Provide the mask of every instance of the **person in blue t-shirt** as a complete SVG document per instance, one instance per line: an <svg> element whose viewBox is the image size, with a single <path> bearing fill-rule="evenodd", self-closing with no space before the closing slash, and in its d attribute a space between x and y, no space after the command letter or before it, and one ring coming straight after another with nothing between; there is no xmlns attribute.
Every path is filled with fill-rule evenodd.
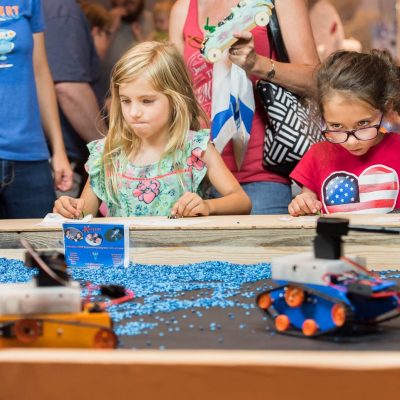
<svg viewBox="0 0 400 400"><path fill-rule="evenodd" d="M9 218L38 218L51 211L55 198L55 189L49 160L50 156L46 141L47 137L51 151L55 185L58 190L67 191L72 186L72 171L67 158L61 132L54 88L47 62L43 35L44 23L40 0L9 0L0 2L0 159L0 219Z"/></svg>
<svg viewBox="0 0 400 400"><path fill-rule="evenodd" d="M69 195L75 197L80 195L87 178L84 166L89 154L86 144L94 140L102 138L106 132L106 127L100 115L100 105L102 101L99 85L100 73L100 63L86 17L75 0L42 0L46 25L45 34L46 51L50 68L55 85L60 114L62 131L68 157L74 170L74 180L73 187Z"/></svg>

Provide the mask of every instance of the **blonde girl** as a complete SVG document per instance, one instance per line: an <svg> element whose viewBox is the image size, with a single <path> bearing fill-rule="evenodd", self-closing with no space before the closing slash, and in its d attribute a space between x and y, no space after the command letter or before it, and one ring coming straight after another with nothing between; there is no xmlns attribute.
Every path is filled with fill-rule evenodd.
<svg viewBox="0 0 400 400"><path fill-rule="evenodd" d="M194 96L189 76L182 58L176 48L169 43L145 42L131 48L117 63L112 72L110 123L107 138L89 143L90 156L86 166L89 179L79 199L63 196L55 202L54 211L68 218L80 217L84 212L96 215L101 201L107 205L109 216L127 216L158 215L180 217L219 214L245 214L251 211L251 202L226 166L210 141L209 130L199 130L202 112ZM206 177L222 195L220 199L203 200L199 193Z"/></svg>

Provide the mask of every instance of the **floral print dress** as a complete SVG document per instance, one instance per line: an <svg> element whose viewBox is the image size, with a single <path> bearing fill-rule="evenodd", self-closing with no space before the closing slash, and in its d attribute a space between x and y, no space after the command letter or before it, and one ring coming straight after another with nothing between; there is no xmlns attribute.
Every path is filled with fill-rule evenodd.
<svg viewBox="0 0 400 400"><path fill-rule="evenodd" d="M202 156L207 147L210 138L210 134L208 129L197 131L188 131L185 151L179 150L175 156L175 166L172 155L165 157L158 163L142 166L137 166L129 162L126 169L120 176L119 191L119 205L114 204L107 194L105 187L105 176L101 161L104 149L104 139L94 141L88 144L90 155L85 167L89 175L91 188L99 199L107 205L108 211L108 216L124 217L129 216L165 216L170 215L171 208L180 197L187 191L198 192L201 183L207 172L207 167L202 160ZM177 170L176 165L182 166Z"/></svg>

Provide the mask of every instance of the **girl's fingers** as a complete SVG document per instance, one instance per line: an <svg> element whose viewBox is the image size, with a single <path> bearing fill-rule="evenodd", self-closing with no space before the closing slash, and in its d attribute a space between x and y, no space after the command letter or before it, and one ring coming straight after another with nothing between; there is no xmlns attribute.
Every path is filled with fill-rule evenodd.
<svg viewBox="0 0 400 400"><path fill-rule="evenodd" d="M291 211L291 215L296 216L302 215L300 206L299 205L296 198L291 203L289 207Z"/></svg>
<svg viewBox="0 0 400 400"><path fill-rule="evenodd" d="M310 214L312 213L309 207L308 206L307 199L300 195L296 197L297 203L303 215L304 214Z"/></svg>
<svg viewBox="0 0 400 400"><path fill-rule="evenodd" d="M297 214L294 208L293 203L294 202L291 202L288 207L288 211L290 215L296 217L297 215Z"/></svg>
<svg viewBox="0 0 400 400"><path fill-rule="evenodd" d="M182 204L183 207L182 212L182 216L186 217L190 215L191 214L191 210L199 203L199 199L197 195L193 193L191 193L183 199Z"/></svg>
<svg viewBox="0 0 400 400"><path fill-rule="evenodd" d="M194 197L186 206L184 212L184 216L193 216L195 215L194 210L200 206L202 202L202 199L199 197Z"/></svg>
<svg viewBox="0 0 400 400"><path fill-rule="evenodd" d="M315 200L314 202L313 209L316 211L313 213L318 213L322 208L322 204L319 200Z"/></svg>
<svg viewBox="0 0 400 400"><path fill-rule="evenodd" d="M182 217L186 217L192 215L192 209L198 205L202 202L202 200L197 194L190 192L186 192L177 202L173 207L171 211L171 215L173 216Z"/></svg>
<svg viewBox="0 0 400 400"><path fill-rule="evenodd" d="M55 202L55 204L53 210L54 212L59 214L67 218L75 218L75 210L72 211L72 213L69 209L69 206L65 204L59 199Z"/></svg>
<svg viewBox="0 0 400 400"><path fill-rule="evenodd" d="M315 214L319 211L318 202L314 198L306 197L304 199L306 206L309 211L308 213L311 214Z"/></svg>
<svg viewBox="0 0 400 400"><path fill-rule="evenodd" d="M84 200L82 199L76 199L66 196L62 196L55 202L54 211L68 218L79 218L82 212Z"/></svg>
<svg viewBox="0 0 400 400"><path fill-rule="evenodd" d="M182 217L183 215L182 213L183 211L187 200L186 199L190 192L187 192L183 194L174 205L171 210L171 216L176 217Z"/></svg>
<svg viewBox="0 0 400 400"><path fill-rule="evenodd" d="M84 199L78 198L80 199L76 199L76 204L75 206L76 210L79 214L79 216L80 218L84 216L83 214L84 207L84 203L85 203Z"/></svg>
<svg viewBox="0 0 400 400"><path fill-rule="evenodd" d="M199 216L206 216L210 215L210 210L206 202L201 199L200 203L194 207L191 211L191 212L190 216L194 217Z"/></svg>
<svg viewBox="0 0 400 400"><path fill-rule="evenodd" d="M67 211L72 214L74 218L78 218L82 216L81 215L82 210L79 210L77 206L78 204L78 200L76 199L71 198L67 197L63 203L64 206Z"/></svg>

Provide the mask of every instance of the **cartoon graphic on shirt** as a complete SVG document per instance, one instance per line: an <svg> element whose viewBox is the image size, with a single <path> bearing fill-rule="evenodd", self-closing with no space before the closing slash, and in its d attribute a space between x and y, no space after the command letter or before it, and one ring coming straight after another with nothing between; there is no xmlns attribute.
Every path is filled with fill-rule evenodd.
<svg viewBox="0 0 400 400"><path fill-rule="evenodd" d="M8 68L13 66L13 64L11 64L7 63L7 58L6 54L10 53L13 49L14 49L15 45L12 41L16 36L16 32L12 30L6 29L0 29L0 68Z"/></svg>
<svg viewBox="0 0 400 400"><path fill-rule="evenodd" d="M383 165L377 164L367 168L357 177L355 174L344 171L338 171L331 174L326 178L322 186L321 199L328 214L337 213L387 213L393 210L395 206L399 190L399 181L397 172L393 169Z"/></svg>

